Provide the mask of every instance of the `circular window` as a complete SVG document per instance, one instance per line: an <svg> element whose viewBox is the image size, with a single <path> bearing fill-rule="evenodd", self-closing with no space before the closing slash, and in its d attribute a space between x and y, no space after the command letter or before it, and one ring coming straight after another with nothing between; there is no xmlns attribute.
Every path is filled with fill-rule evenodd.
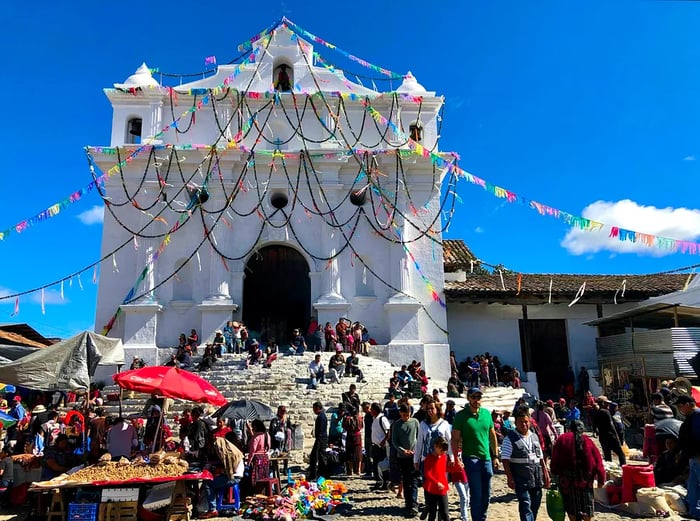
<svg viewBox="0 0 700 521"><path fill-rule="evenodd" d="M289 201L286 193L278 192L274 192L270 197L270 203L273 207L277 209L281 209L287 206Z"/></svg>
<svg viewBox="0 0 700 521"><path fill-rule="evenodd" d="M356 206L361 206L365 204L367 200L368 185L360 189L352 191L349 198L351 203Z"/></svg>

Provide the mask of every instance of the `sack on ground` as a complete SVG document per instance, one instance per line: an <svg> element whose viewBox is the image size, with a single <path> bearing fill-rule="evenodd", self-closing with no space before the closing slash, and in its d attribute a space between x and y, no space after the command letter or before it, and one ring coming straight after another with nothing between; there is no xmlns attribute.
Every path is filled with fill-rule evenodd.
<svg viewBox="0 0 700 521"><path fill-rule="evenodd" d="M687 508L686 504L681 495L677 492L669 490L664 490L664 496L666 501L672 510L673 510L677 513L683 514L687 513Z"/></svg>
<svg viewBox="0 0 700 521"><path fill-rule="evenodd" d="M651 487L649 488L641 488L636 491L637 502L651 506L657 514L665 515L671 512L671 508L665 499L665 495L662 489L655 487Z"/></svg>

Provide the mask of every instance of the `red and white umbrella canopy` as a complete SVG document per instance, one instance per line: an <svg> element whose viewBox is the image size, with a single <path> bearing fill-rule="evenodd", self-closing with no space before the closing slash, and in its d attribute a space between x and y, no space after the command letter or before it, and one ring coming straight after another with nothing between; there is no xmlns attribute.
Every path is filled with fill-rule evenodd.
<svg viewBox="0 0 700 521"><path fill-rule="evenodd" d="M171 398L181 399L199 403L207 403L218 406L226 404L227 400L211 383L190 372L171 366L149 366L142 368L118 373L113 376L115 383L124 389Z"/></svg>

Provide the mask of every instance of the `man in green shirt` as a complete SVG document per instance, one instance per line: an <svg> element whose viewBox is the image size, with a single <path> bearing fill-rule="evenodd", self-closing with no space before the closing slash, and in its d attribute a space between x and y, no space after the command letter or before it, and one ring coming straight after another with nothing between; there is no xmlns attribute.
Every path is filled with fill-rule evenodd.
<svg viewBox="0 0 700 521"><path fill-rule="evenodd" d="M399 412L400 418L394 422L391 428L391 441L392 445L396 451L403 485L403 492L405 500L406 513L406 517L412 518L417 516L419 512L417 500L418 490L416 478L416 473L413 462L414 453L419 429L419 422L415 418L411 418L411 410L409 405L404 403L399 408Z"/></svg>
<svg viewBox="0 0 700 521"><path fill-rule="evenodd" d="M468 390L468 406L456 414L453 423L453 428L451 442L453 453L458 464L463 465L467 474L471 500L470 507L472 521L486 521L491 491L491 480L494 470L498 468L498 445L494 426L490 411L481 407L482 392L477 386ZM462 457L456 457L461 451Z"/></svg>

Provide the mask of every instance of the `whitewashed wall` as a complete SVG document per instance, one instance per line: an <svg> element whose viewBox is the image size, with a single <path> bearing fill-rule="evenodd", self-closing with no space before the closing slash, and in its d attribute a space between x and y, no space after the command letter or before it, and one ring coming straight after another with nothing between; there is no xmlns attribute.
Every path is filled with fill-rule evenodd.
<svg viewBox="0 0 700 521"><path fill-rule="evenodd" d="M458 362L469 356L489 351L492 355L498 355L502 363L511 365L522 369L523 365L522 361L518 321L522 318L522 306L484 303L474 304L449 303L447 315L450 347L456 353ZM582 365L592 369L597 367L597 358L595 342L597 335L597 329L582 323L597 318L596 306L588 304L577 304L571 307L565 304L527 306L529 320L546 319L566 319L567 338L570 363L576 373ZM603 305L604 316L629 309L633 304Z"/></svg>

